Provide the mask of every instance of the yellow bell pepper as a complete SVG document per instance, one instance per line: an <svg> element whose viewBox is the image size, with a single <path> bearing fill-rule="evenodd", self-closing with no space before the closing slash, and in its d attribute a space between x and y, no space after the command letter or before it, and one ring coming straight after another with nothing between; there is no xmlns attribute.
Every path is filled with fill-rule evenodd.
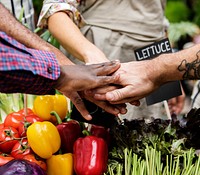
<svg viewBox="0 0 200 175"><path fill-rule="evenodd" d="M49 114L53 111L54 111L58 114L62 121L66 117L68 110L68 105L67 100L65 96L60 94L55 94L57 95L49 95L37 96L34 101L33 108L34 113L44 120L50 121L54 123L57 121L54 115Z"/></svg>
<svg viewBox="0 0 200 175"><path fill-rule="evenodd" d="M48 121L43 121L45 122L36 122L30 125L27 130L27 136L28 142L30 145L30 146L35 153L42 158L47 159L51 157L52 155L53 154L58 151L61 145L61 139L58 131L55 125Z"/></svg>
<svg viewBox="0 0 200 175"><path fill-rule="evenodd" d="M67 154L54 155L46 161L47 163L47 174L50 175L73 175L73 157L72 153L65 153Z"/></svg>

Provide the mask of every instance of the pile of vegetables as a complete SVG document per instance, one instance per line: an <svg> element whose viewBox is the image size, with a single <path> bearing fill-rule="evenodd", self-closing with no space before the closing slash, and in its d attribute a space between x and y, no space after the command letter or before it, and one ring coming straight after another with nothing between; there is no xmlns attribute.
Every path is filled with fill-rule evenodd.
<svg viewBox="0 0 200 175"><path fill-rule="evenodd" d="M109 136L109 131L103 127L94 125L87 125L71 119L68 116L69 111L66 97L60 94L52 95L36 96L33 103L33 108L23 108L18 111L9 113L1 124L0 127L0 174L3 175L11 174L30 175L74 175L72 174L81 175L101 175L107 171L108 157L108 147L107 143Z"/></svg>
<svg viewBox="0 0 200 175"><path fill-rule="evenodd" d="M200 131L200 109L192 109L186 116L180 116L172 115L172 120L153 119L148 124L143 120L134 120L130 121L124 120L121 125L116 120L112 120L112 125L108 128L74 120L70 118L70 112L67 98L60 94L53 95L35 96L32 102L32 108L28 108L24 107L20 109L9 106L10 112L6 114L0 126L0 174L4 175L8 174L35 175L109 175L198 175L200 171L200 159L199 155L200 143L199 135ZM7 108L2 108L5 112Z"/></svg>
<svg viewBox="0 0 200 175"><path fill-rule="evenodd" d="M112 148L109 152L109 159L107 175L133 175L161 175L198 175L200 170L200 159L199 155L200 143L199 135L200 131L200 109L191 109L189 113L185 116L178 117L175 115L172 116L172 120L152 119L153 122L147 123L143 120L124 121L124 125L119 125L116 123L111 129L112 139Z"/></svg>

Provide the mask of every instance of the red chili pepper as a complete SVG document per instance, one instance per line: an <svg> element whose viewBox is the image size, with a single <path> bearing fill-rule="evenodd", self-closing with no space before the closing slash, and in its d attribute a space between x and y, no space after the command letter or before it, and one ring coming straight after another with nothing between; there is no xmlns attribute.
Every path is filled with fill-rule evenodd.
<svg viewBox="0 0 200 175"><path fill-rule="evenodd" d="M104 140L104 139L96 137L97 136L87 136L83 138L79 138L75 141L73 149L74 161L74 169L77 175L101 175L106 172L107 168L108 156L108 148L106 143Z"/></svg>

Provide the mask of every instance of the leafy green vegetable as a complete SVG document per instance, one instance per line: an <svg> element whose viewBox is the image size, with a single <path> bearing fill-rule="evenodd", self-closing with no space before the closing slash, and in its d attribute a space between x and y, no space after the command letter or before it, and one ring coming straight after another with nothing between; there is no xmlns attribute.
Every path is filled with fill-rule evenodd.
<svg viewBox="0 0 200 175"><path fill-rule="evenodd" d="M115 161L109 162L108 167L108 172L104 174L110 175L114 175L118 174L122 175L198 175L200 168L200 157L197 157L193 148L186 150L183 154L175 156L173 154L165 155L164 160L163 159L161 155L161 151L157 151L156 148L151 148L153 147L146 146L145 150L145 156L146 157L142 158L138 155L134 153L132 149L125 148L124 151L124 163L117 162Z"/></svg>
<svg viewBox="0 0 200 175"><path fill-rule="evenodd" d="M117 174L130 175L128 174L141 175L197 175L200 169L200 156L197 156L195 150L200 149L200 141L199 137L200 129L200 109L193 108L187 115L179 117L172 115L172 120L152 119L152 123L147 123L143 120L136 120L128 121L124 120L124 125L118 125L117 122L113 124L110 130L112 137L112 144L111 149L109 153L109 159L108 170L107 175Z"/></svg>
<svg viewBox="0 0 200 175"><path fill-rule="evenodd" d="M1 122L3 122L5 117L6 117L6 115L12 112L18 111L23 108L23 95L19 93L15 93L11 94L0 93L0 107L1 113L0 111Z"/></svg>
<svg viewBox="0 0 200 175"><path fill-rule="evenodd" d="M0 122L3 122L6 116L10 113L19 111L19 110L24 108L26 106L28 108L32 109L33 107L33 103L36 96L34 95L28 94L14 93L8 94L4 93L0 93Z"/></svg>

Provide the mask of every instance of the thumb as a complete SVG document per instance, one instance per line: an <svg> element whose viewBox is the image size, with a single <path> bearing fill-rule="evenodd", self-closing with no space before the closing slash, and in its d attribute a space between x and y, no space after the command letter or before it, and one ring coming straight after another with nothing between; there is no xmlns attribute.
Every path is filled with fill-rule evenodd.
<svg viewBox="0 0 200 175"><path fill-rule="evenodd" d="M111 102L123 100L123 99L131 97L130 95L130 91L131 92L129 87L126 86L126 87L119 89L114 90L106 93L106 99Z"/></svg>

